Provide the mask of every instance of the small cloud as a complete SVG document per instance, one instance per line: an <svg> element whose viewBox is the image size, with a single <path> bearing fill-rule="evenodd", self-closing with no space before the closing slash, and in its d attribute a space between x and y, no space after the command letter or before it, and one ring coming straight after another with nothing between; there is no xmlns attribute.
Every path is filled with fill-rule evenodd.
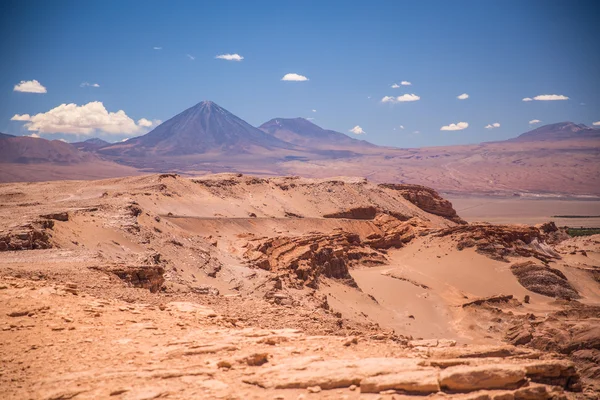
<svg viewBox="0 0 600 400"><path fill-rule="evenodd" d="M366 132L358 125L353 128L349 130L350 132L355 134L358 135L365 134Z"/></svg>
<svg viewBox="0 0 600 400"><path fill-rule="evenodd" d="M125 138L121 140L121 142L125 142L129 140L131 138Z"/></svg>
<svg viewBox="0 0 600 400"><path fill-rule="evenodd" d="M412 83L408 81L402 81L401 84L403 86L408 86L412 85Z"/></svg>
<svg viewBox="0 0 600 400"><path fill-rule="evenodd" d="M36 80L33 80L29 81L21 81L19 84L15 85L13 90L18 92L31 93L47 93L47 89Z"/></svg>
<svg viewBox="0 0 600 400"><path fill-rule="evenodd" d="M34 138L40 138L40 136L38 134L34 133L31 134L26 136Z"/></svg>
<svg viewBox="0 0 600 400"><path fill-rule="evenodd" d="M492 124L488 124L487 126L484 127L487 129L491 129L498 128L500 127L500 123L496 123L498 122Z"/></svg>
<svg viewBox="0 0 600 400"><path fill-rule="evenodd" d="M400 129L404 129L406 128L402 125L400 125L399 127Z"/></svg>
<svg viewBox="0 0 600 400"><path fill-rule="evenodd" d="M151 127L153 124L153 122L145 118L140 118L137 123L139 126L146 127Z"/></svg>
<svg viewBox="0 0 600 400"><path fill-rule="evenodd" d="M226 54L218 55L214 58L219 59L221 59L229 61L236 61L238 62L243 60L245 58L244 57L236 53L237 54Z"/></svg>
<svg viewBox="0 0 600 400"><path fill-rule="evenodd" d="M189 59L193 61L194 59L195 61L195 57L189 54L186 54L186 55Z"/></svg>
<svg viewBox="0 0 600 400"><path fill-rule="evenodd" d="M395 83L392 85L391 84L391 88L396 89L396 88L400 88L400 85L399 85Z"/></svg>
<svg viewBox="0 0 600 400"><path fill-rule="evenodd" d="M541 121L537 119L532 119L534 120L530 120L529 123L531 125L537 124L541 122Z"/></svg>
<svg viewBox="0 0 600 400"><path fill-rule="evenodd" d="M29 121L31 120L31 116L29 114L25 114L19 115L20 114L16 114L10 119L13 121Z"/></svg>
<svg viewBox="0 0 600 400"><path fill-rule="evenodd" d="M595 126L600 126L600 121L595 121L597 122L593 122L592 125Z"/></svg>
<svg viewBox="0 0 600 400"><path fill-rule="evenodd" d="M457 95L457 99L462 100L468 99L469 97L470 96L466 93L464 93L462 94L458 96Z"/></svg>
<svg viewBox="0 0 600 400"><path fill-rule="evenodd" d="M286 73L281 80L284 81L308 81L309 79L305 76L294 73Z"/></svg>
<svg viewBox="0 0 600 400"><path fill-rule="evenodd" d="M161 50L164 48L156 46L152 48L154 49L152 50Z"/></svg>
<svg viewBox="0 0 600 400"><path fill-rule="evenodd" d="M533 100L542 101L552 101L563 100L567 100L570 98L569 97L562 95L550 94L546 94L548 95L539 95L534 97Z"/></svg>
<svg viewBox="0 0 600 400"><path fill-rule="evenodd" d="M463 130L467 128L468 128L469 124L466 122L459 122L455 124L453 123L452 123L446 126L442 126L440 130L443 131L452 131Z"/></svg>
<svg viewBox="0 0 600 400"><path fill-rule="evenodd" d="M62 139L57 139L60 141L66 143L68 143L67 140L60 138Z"/></svg>
<svg viewBox="0 0 600 400"><path fill-rule="evenodd" d="M408 102L412 102L420 100L420 97L414 94L405 94L397 97L389 96L384 96L380 102L387 103Z"/></svg>
<svg viewBox="0 0 600 400"><path fill-rule="evenodd" d="M307 119L305 120L311 121L315 119L316 118L310 117L308 117L304 119Z"/></svg>
<svg viewBox="0 0 600 400"><path fill-rule="evenodd" d="M97 83L93 83L91 84L87 82L84 82L80 84L80 87L92 87L97 88L101 86Z"/></svg>
<svg viewBox="0 0 600 400"><path fill-rule="evenodd" d="M316 109L312 109L313 114L314 113L318 111Z"/></svg>
<svg viewBox="0 0 600 400"><path fill-rule="evenodd" d="M583 102L580 103L581 106L585 106L587 104Z"/></svg>
<svg viewBox="0 0 600 400"><path fill-rule="evenodd" d="M549 94L545 94L543 95L539 95L532 98L528 97L522 99L522 101L534 101L532 100L541 101L550 101L567 100L570 98L568 97L563 95Z"/></svg>
<svg viewBox="0 0 600 400"><path fill-rule="evenodd" d="M367 99L371 99L371 96L368 96Z"/></svg>
<svg viewBox="0 0 600 400"><path fill-rule="evenodd" d="M416 130L411 133L413 134L418 134L422 133L418 130Z"/></svg>

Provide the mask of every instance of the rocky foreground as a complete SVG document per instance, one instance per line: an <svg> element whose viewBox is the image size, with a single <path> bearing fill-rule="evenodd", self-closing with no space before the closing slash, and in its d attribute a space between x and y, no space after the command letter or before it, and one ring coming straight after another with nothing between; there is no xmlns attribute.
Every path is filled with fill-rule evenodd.
<svg viewBox="0 0 600 400"><path fill-rule="evenodd" d="M600 237L572 238L551 223L536 227L466 224L447 201L430 189L414 185L376 185L361 179L258 178L239 175L219 175L187 180L171 174L90 182L0 185L0 381L4 398L63 399L110 398L133 399L174 398L370 399L415 398L504 399L598 398L600 386Z"/></svg>

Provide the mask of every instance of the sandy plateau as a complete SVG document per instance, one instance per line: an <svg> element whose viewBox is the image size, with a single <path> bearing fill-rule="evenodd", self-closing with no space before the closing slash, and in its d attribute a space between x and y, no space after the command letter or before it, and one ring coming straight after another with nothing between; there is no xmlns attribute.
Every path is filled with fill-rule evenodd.
<svg viewBox="0 0 600 400"><path fill-rule="evenodd" d="M450 203L430 188L414 185L376 184L361 178L312 179L295 177L261 178L234 173L185 178L171 173L93 181L0 184L0 385L3 399L359 399L433 398L438 399L597 399L600 392L600 235L573 238L553 223L535 225L495 225L464 221Z"/></svg>

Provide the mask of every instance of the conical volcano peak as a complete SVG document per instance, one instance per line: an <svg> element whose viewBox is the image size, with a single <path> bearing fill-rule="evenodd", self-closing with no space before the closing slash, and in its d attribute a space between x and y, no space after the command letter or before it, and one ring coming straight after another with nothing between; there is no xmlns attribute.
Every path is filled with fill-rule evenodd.
<svg viewBox="0 0 600 400"><path fill-rule="evenodd" d="M127 154L131 155L148 154L174 156L181 155L211 153L221 153L236 154L249 152L259 149L267 150L280 149L291 149L295 147L291 144L284 142L254 127L210 100L205 100L187 109L163 123L147 134L127 141L126 145L116 145L103 150L104 154Z"/></svg>

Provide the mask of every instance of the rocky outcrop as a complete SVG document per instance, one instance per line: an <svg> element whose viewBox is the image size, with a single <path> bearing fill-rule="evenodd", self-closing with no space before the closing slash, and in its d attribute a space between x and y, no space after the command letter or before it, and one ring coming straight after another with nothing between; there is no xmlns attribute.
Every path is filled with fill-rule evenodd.
<svg viewBox="0 0 600 400"><path fill-rule="evenodd" d="M513 264L510 269L521 285L533 292L550 297L573 299L578 299L580 296L576 289L569 283L566 277L560 270L546 266L536 264L535 262L529 261L526 262Z"/></svg>
<svg viewBox="0 0 600 400"><path fill-rule="evenodd" d="M560 394L563 389L578 390L574 385L578 380L577 372L571 362L560 360L532 360L514 358L510 355L504 358L476 359L462 359L459 364L445 363L441 360L429 360L427 364L413 358L365 358L358 360L324 360L309 358L298 358L291 360L281 360L278 364L247 375L244 382L266 388L284 389L319 388L325 390L356 386L360 387L360 393L380 393L384 391L398 392L403 394L420 395L438 394L444 396L455 394L476 392L502 390L498 398L546 399L554 397L550 393Z"/></svg>
<svg viewBox="0 0 600 400"><path fill-rule="evenodd" d="M165 272L162 266L152 265L154 266L114 266L107 269L107 271L116 275L121 279L134 287L149 289L148 290L154 293L159 291L162 287L165 281L163 274Z"/></svg>
<svg viewBox="0 0 600 400"><path fill-rule="evenodd" d="M506 331L505 340L514 345L525 346L546 352L554 352L568 355L575 364L583 377L590 380L590 384L595 385L595 390L600 392L600 368L598 364L600 357L600 307L587 305L574 301L559 300L557 303L563 302L565 306L563 310L552 313L544 318L537 318L532 314L516 317ZM578 379L573 378L569 371L550 373L551 367L545 366L546 378L538 380L541 382L568 387L577 387Z"/></svg>
<svg viewBox="0 0 600 400"><path fill-rule="evenodd" d="M547 235L539 229L531 226L509 225L469 224L443 229L435 234L439 236L451 236L455 239L457 248L461 251L465 248L475 247L477 252L496 260L508 262L508 256L534 257L546 262L552 259L560 259L560 255L550 246L546 243Z"/></svg>
<svg viewBox="0 0 600 400"><path fill-rule="evenodd" d="M325 218L339 218L352 219L367 220L371 220L375 218L377 214L377 209L371 205L367 207L359 207L351 208L341 211L333 213L325 214L322 216Z"/></svg>
<svg viewBox="0 0 600 400"><path fill-rule="evenodd" d="M49 220L50 221L41 221L29 224L4 232L0 232L0 251L34 250L37 249L48 249L53 247L51 240L51 235L49 231L53 225L53 221Z"/></svg>
<svg viewBox="0 0 600 400"><path fill-rule="evenodd" d="M414 204L421 209L435 215L441 216L457 223L462 224L467 223L459 217L453 207L451 202L443 198L433 189L424 186L411 184L389 184L385 183L379 185L379 186L398 191L404 198Z"/></svg>
<svg viewBox="0 0 600 400"><path fill-rule="evenodd" d="M425 234L429 232L427 225L419 218L415 217L407 221L403 221L392 215L380 213L373 219L374 224L380 229L382 233L373 233L364 240L365 244L375 249L401 248L417 236Z"/></svg>
<svg viewBox="0 0 600 400"><path fill-rule="evenodd" d="M296 237L277 237L264 240L251 244L244 256L252 266L283 275L293 287L305 285L311 287L318 287L318 279L321 275L331 278L342 280L351 285L355 285L348 271L349 266L357 264L381 264L387 262L384 255L364 245L358 235L345 232L339 232L331 234L312 234Z"/></svg>

